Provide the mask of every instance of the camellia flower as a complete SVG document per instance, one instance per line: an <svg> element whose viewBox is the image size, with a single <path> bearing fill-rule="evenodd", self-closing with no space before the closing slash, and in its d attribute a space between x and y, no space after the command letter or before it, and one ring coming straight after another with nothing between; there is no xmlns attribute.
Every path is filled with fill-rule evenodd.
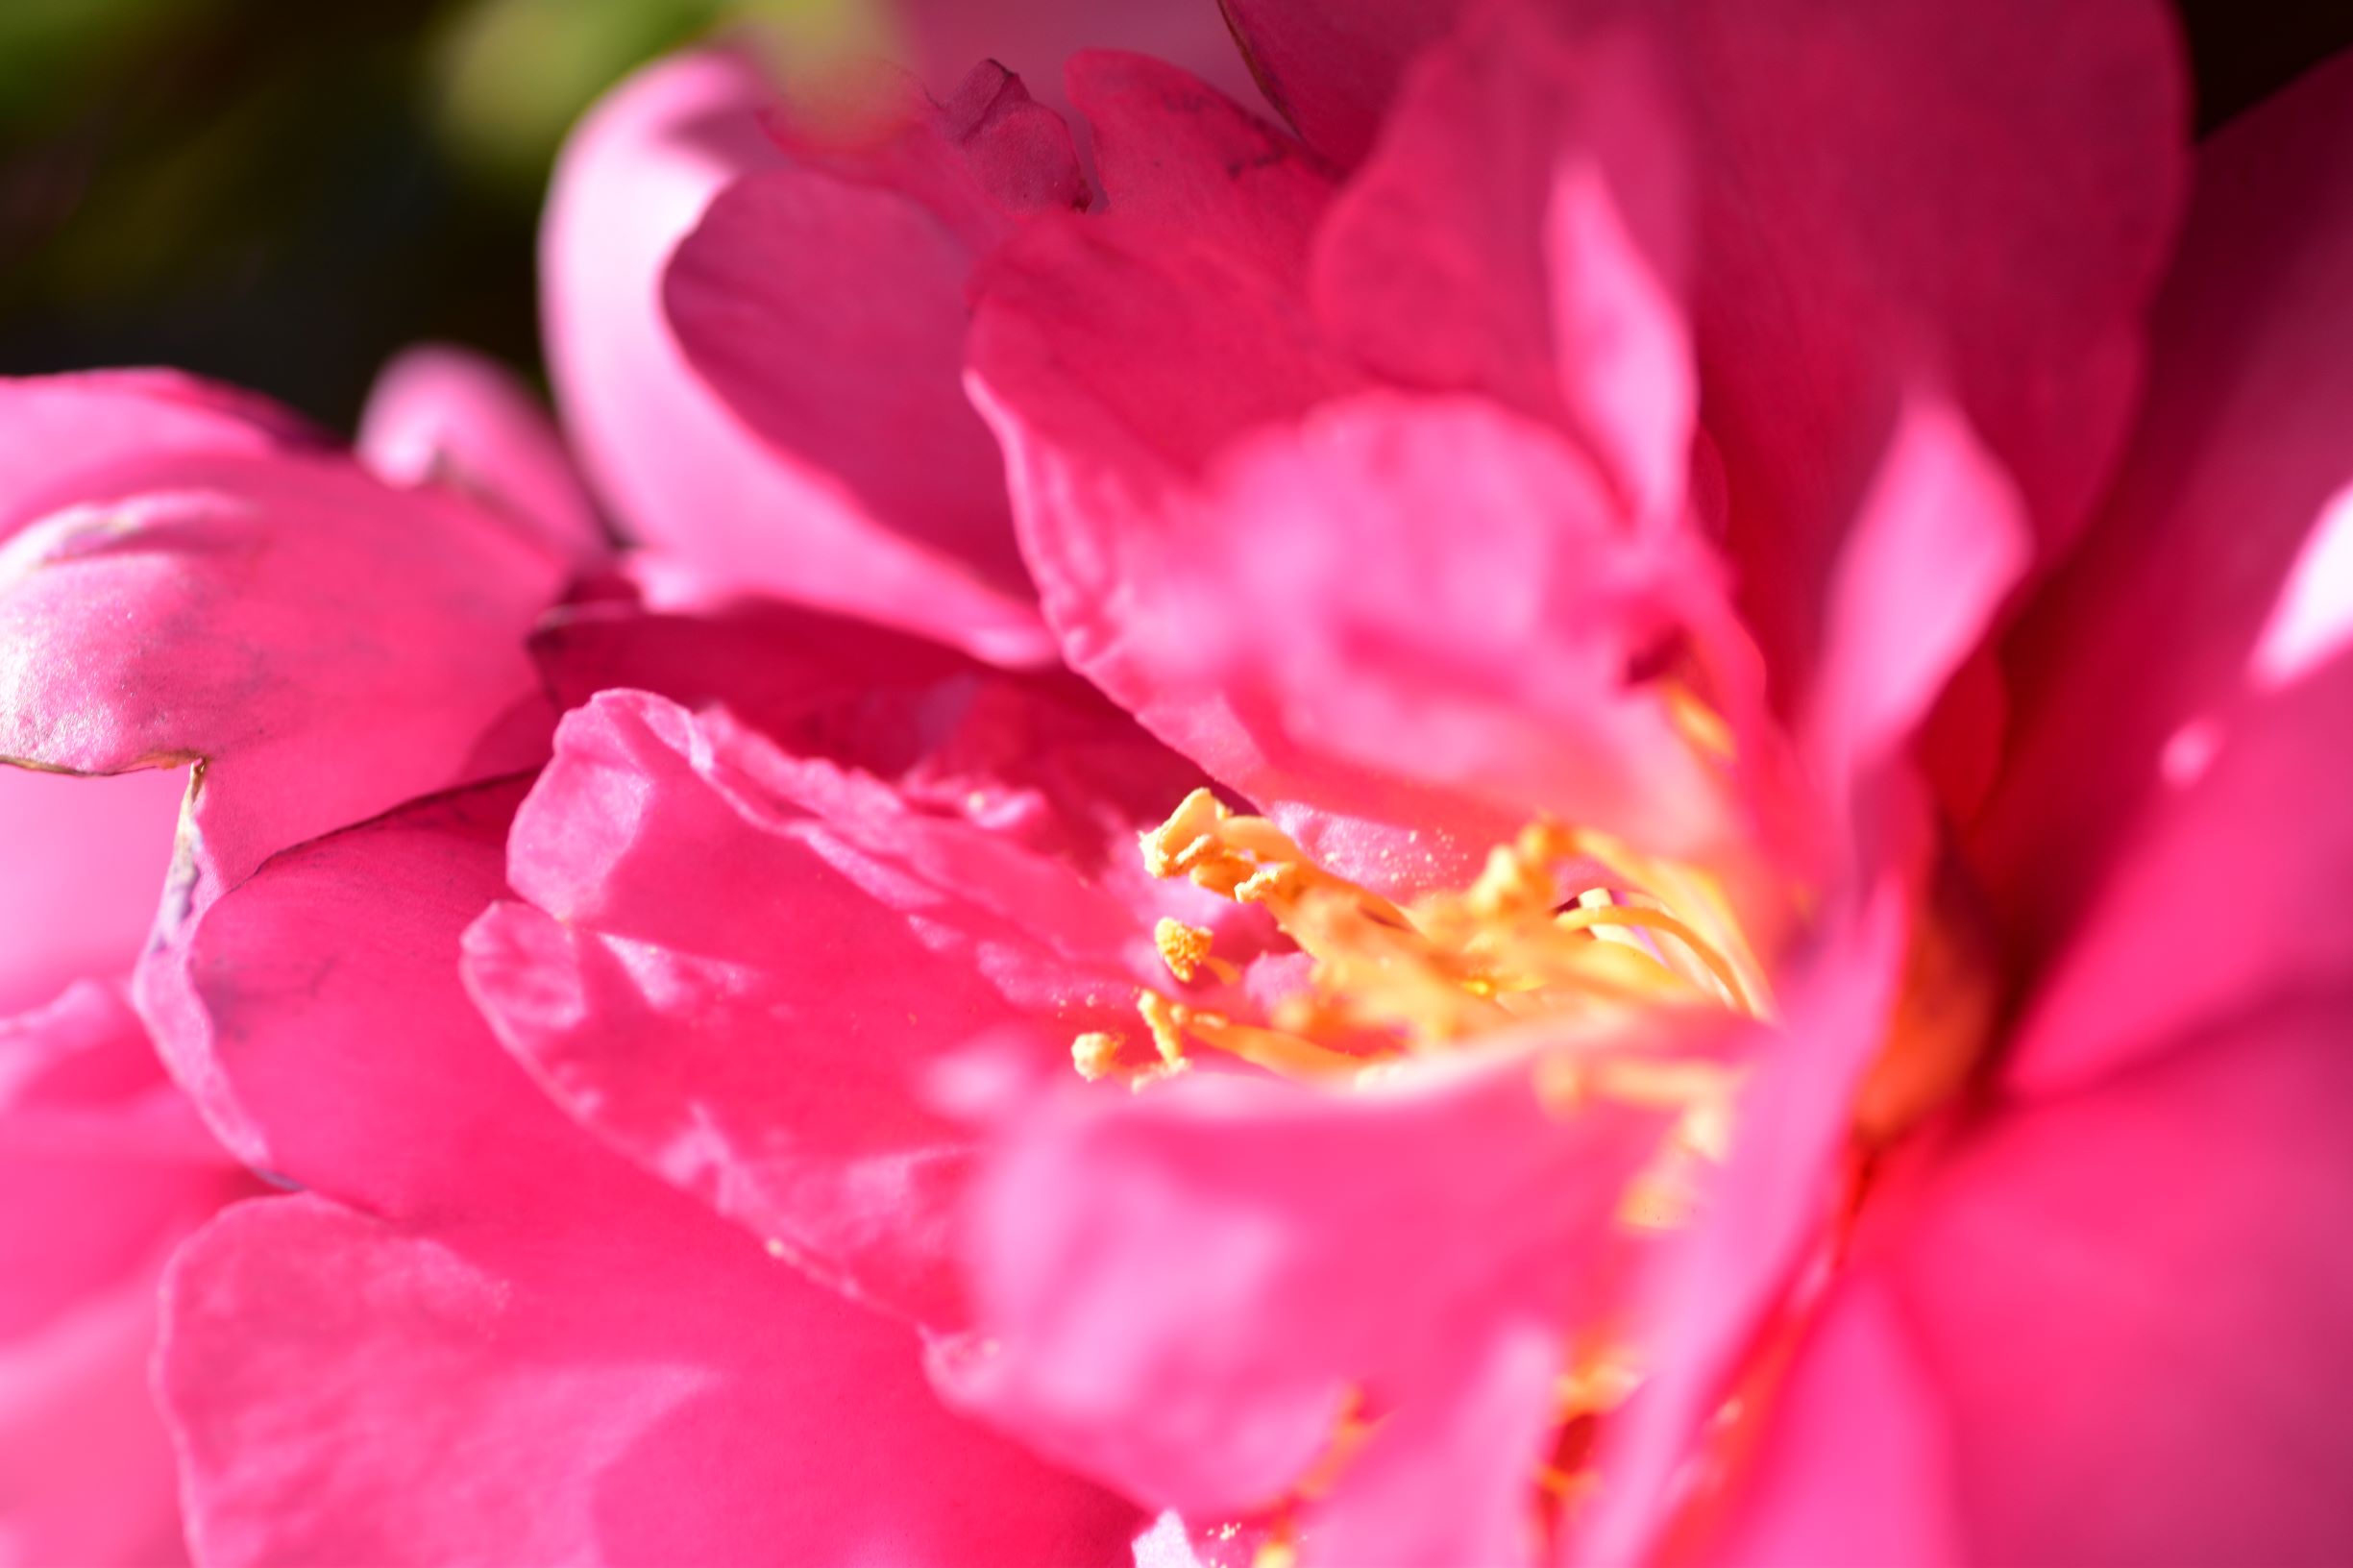
<svg viewBox="0 0 2353 1568"><path fill-rule="evenodd" d="M16 382L0 393L0 755L60 772L190 770L160 908L125 1002L137 900L45 925L12 1004L97 976L0 1033L0 1152L67 1195L1 1235L0 1418L145 1432L130 1366L161 1252L244 1183L218 1151L290 1190L234 1203L177 1251L155 1373L199 1559L1415 1562L2341 1559L2353 1529L2334 1491L2353 1433L2326 1394L2353 1345L2345 1220L2341 753L2353 623L2353 61L2330 64L2190 158L2174 38L2155 3L1825 6L1806 0L1337 6L1227 0L1253 75L1297 136L1164 61L1082 52L1064 83L1084 133L991 62L936 98L887 73L783 101L735 55L684 55L627 83L575 135L550 205L544 262L557 398L592 490L642 549L614 553L551 429L487 366L429 350L389 371L351 455L248 400L138 374ZM35 1557L138 1550L159 1510L100 1523L92 1484L8 1467L0 1548ZM142 1069L149 1033L185 1101Z"/></svg>

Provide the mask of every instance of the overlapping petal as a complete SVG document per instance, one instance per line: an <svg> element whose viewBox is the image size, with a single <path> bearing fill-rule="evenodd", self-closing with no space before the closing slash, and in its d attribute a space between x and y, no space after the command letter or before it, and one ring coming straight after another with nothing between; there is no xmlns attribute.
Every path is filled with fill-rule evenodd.
<svg viewBox="0 0 2353 1568"><path fill-rule="evenodd" d="M0 560L0 753L56 770L103 774L200 760L182 845L193 871L228 886L270 852L423 794L529 760L538 741L527 725L537 688L522 639L560 581L555 558L499 521L449 496L394 492L337 457L157 456L117 465L79 485L73 501L13 536Z"/></svg>
<svg viewBox="0 0 2353 1568"><path fill-rule="evenodd" d="M567 1119L501 1048L459 987L460 935L502 885L503 830L516 790L499 785L424 802L282 856L207 909L192 940L189 974L213 1029L216 1060L273 1162L317 1191L235 1209L183 1254L170 1284L159 1385L183 1453L192 1541L207 1561L696 1558L736 1560L781 1549L818 1560L1099 1560L1133 1528L1128 1510L948 1416L926 1392L913 1335L836 1299L747 1236L632 1166Z"/></svg>
<svg viewBox="0 0 2353 1568"><path fill-rule="evenodd" d="M1296 1494L1355 1417L1379 1425L1347 1454L1335 1490L1310 1487L1303 1525L1310 1561L1476 1560L1518 1533L1562 1349L1552 1336L1589 1280L1625 1179L1655 1145L1656 1114L1617 1107L1561 1118L1544 1104L1527 1049L1502 1048L1349 1096L1201 1072L1122 1106L1044 1102L1030 1112L977 1192L970 1222L986 1346L942 1358L946 1385L1046 1452L1141 1497L1203 1520L1273 1507Z"/></svg>
<svg viewBox="0 0 2353 1568"><path fill-rule="evenodd" d="M156 1317L156 1280L171 1248L219 1205L250 1189L159 1070L150 1041L117 985L84 984L47 1007L0 1023L0 1556L12 1561L177 1561L181 1556L171 1453L147 1393L146 1373Z"/></svg>
<svg viewBox="0 0 2353 1568"><path fill-rule="evenodd" d="M565 424L600 494L638 540L677 550L735 584L899 624L1007 662L1032 662L1043 653L1026 591L1010 576L1002 512L990 510L1000 485L953 403L958 269L920 201L844 186L839 175L797 162L761 123L775 91L746 58L707 51L652 65L611 94L575 134L557 169L542 234L543 306L551 368ZM729 234L825 290L824 355L798 345L760 360L723 337L741 310L775 311L807 325L817 295L769 286L776 280L729 254ZM691 361L663 301L673 255L681 256L688 315L727 375L715 390ZM946 430L966 456L938 470L894 456ZM869 289L878 268L917 291L886 310ZM821 389L841 382L868 389L855 405L828 404ZM723 393L745 394L757 417L748 426ZM912 381L877 377L879 351ZM713 240L687 250L688 236L708 220ZM721 208L713 204L743 181L754 182ZM796 239L822 221L822 244Z"/></svg>
<svg viewBox="0 0 2353 1568"><path fill-rule="evenodd" d="M538 530L549 543L584 567L601 562L609 548L595 510L548 417L514 374L485 356L449 345L428 344L404 351L380 372L361 416L355 450L361 461L386 480L400 485L444 481L492 502Z"/></svg>
<svg viewBox="0 0 2353 1568"><path fill-rule="evenodd" d="M0 909L0 1017L36 1006L80 977L121 974L135 958L154 920L166 871L184 781L179 771L151 771L106 780L68 777L0 766L0 871L9 893Z"/></svg>
<svg viewBox="0 0 2353 1568"><path fill-rule="evenodd" d="M2062 12L2023 2L1994 13L1925 0L1856 10L1808 1L1696 0L1630 14L1573 0L1532 4L1575 37L1616 20L1642 30L1688 123L1696 232L1690 299L1708 428L1735 498L1729 539L1751 625L1794 695L1807 679L1840 532L1904 390L1924 377L1950 385L1963 412L2018 479L2040 540L2055 551L2082 522L2124 438L2141 369L2140 319L2163 264L2185 181L2186 89L2168 16L2145 0L2106 0ZM1399 93L1409 110L1409 63L1478 7L1267 6L1231 0L1228 9L1273 95L1318 146L1354 162ZM1444 67L1432 64L1419 91L1436 89Z"/></svg>
<svg viewBox="0 0 2353 1568"><path fill-rule="evenodd" d="M1283 740L1322 766L1288 782L1328 809L1372 792L1351 771L1485 807L1485 821L1459 808L1421 823L1434 840L1469 815L1484 834L1434 851L1476 856L1533 815L1598 824L1663 852L1696 854L1722 837L1728 809L1721 772L1676 725L1661 684L1689 676L1690 645L1723 622L1716 564L1693 534L1631 527L1603 476L1550 431L1481 402L1365 397L1318 409L1297 429L1241 445L1212 478L1203 500L1161 551L1134 563L1155 597L1128 635L1162 698L1268 717Z"/></svg>
<svg viewBox="0 0 2353 1568"><path fill-rule="evenodd" d="M468 983L502 1036L569 1109L616 1144L832 1281L929 1322L961 1319L944 1227L965 1181L971 1133L923 1101L925 1070L976 1036L1020 1019L1051 1020L1070 1035L1130 1018L1133 991L1153 964L1147 921L1061 862L978 824L921 810L871 776L785 754L717 711L698 716L644 693L603 695L565 720L556 755L515 825L509 877L524 900L495 909L467 938Z"/></svg>
<svg viewBox="0 0 2353 1568"><path fill-rule="evenodd" d="M1658 527L1680 523L1697 410L1697 380L1682 302L1694 248L1681 87L1649 35L1631 26L1596 26L1572 38L1532 7L1504 5L1476 15L1421 61L1393 107L1373 158L1351 178L1314 241L1312 289L1318 316L1360 361L1399 385L1475 393L1574 432L1631 514Z"/></svg>
<svg viewBox="0 0 2353 1568"><path fill-rule="evenodd" d="M2341 640L2350 613L2341 546L2353 511L2353 459L2342 435L2353 409L2353 317L2333 281L2353 263L2353 206L2336 173L2353 151L2353 63L2339 60L2233 127L2201 154L2199 194L2154 330L2156 355L2148 412L2117 492L2075 568L2052 587L2009 651L2023 687L2017 756L1982 837L1980 859L2014 922L2022 956L2047 973L2011 1069L2022 1082L2077 1084L2206 1018L2224 1018L2277 992L2337 983L2353 970L2353 930L2337 891L2353 855L2335 788L2344 770L2353 675ZM2211 895L2227 905L2228 919L2183 918Z"/></svg>
<svg viewBox="0 0 2353 1568"><path fill-rule="evenodd" d="M1434 0L1375 0L1368 4L1295 5L1280 0L1220 0L1220 5L1268 98L1312 146L1344 165L1356 163L1371 146L1388 102L1415 51L1442 37L1461 6Z"/></svg>

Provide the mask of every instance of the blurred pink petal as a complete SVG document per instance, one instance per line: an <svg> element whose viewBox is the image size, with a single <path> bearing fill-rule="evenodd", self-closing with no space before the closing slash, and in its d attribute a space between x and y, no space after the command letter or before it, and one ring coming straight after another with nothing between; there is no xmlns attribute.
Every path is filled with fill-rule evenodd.
<svg viewBox="0 0 2353 1568"><path fill-rule="evenodd" d="M1349 351L1386 379L1410 387L1484 392L1497 402L1574 430L1632 514L1672 526L1680 519L1698 391L1682 305L1690 250L1680 106L1648 38L1636 28L1599 29L1571 42L1526 8L1497 8L1433 51L1411 77L1370 161L1353 176L1315 240L1312 283L1318 314Z"/></svg>
<svg viewBox="0 0 2353 1568"><path fill-rule="evenodd" d="M172 1457L146 1387L156 1317L156 1280L172 1246L223 1202L249 1189L160 1072L147 1037L116 986L84 983L44 1009L0 1022L0 1560L13 1564L73 1561L172 1562L182 1560Z"/></svg>
<svg viewBox="0 0 2353 1568"><path fill-rule="evenodd" d="M1269 99L1313 147L1343 164L1356 164L1371 147L1386 106L1416 49L1441 38L1463 7L1446 0L1369 0L1354 4L1298 4L1286 0L1218 0Z"/></svg>
<svg viewBox="0 0 2353 1568"><path fill-rule="evenodd" d="M1652 681L1671 674L1693 626L1720 618L1716 562L1681 529L1636 529L1622 517L1605 479L1569 444L1483 402L1365 398L1325 405L1295 430L1239 445L1211 479L1205 501L1160 552L1140 558L1123 605L1156 698L1272 719L1285 740L1324 764L1282 781L1302 804L1345 810L1360 790L1351 769L1476 803L1455 815L1491 814L1483 849L1533 815L1601 822L1654 850L1690 854L1725 831L1721 778L1676 728ZM1418 822L1429 834L1454 824L1435 812Z"/></svg>
<svg viewBox="0 0 2353 1568"><path fill-rule="evenodd" d="M1188 1075L1124 1106L1042 1106L990 1170L971 1215L988 1345L943 1359L949 1388L1066 1463L1189 1514L1217 1518L1272 1506L1298 1485L1350 1416L1399 1414L1376 1432L1327 1505L1311 1507L1305 1528L1363 1548L1382 1540L1346 1523L1362 1508L1411 1531L1366 1557L1334 1545L1329 1561L1478 1560L1517 1531L1518 1488L1488 1485L1465 1496L1464 1478L1507 1476L1536 1463L1541 1416L1523 1408L1530 1385L1544 1405L1559 1353L1547 1335L1601 1250L1623 1178L1655 1143L1655 1117L1637 1112L1558 1120L1544 1108L1525 1052L1504 1049L1388 1090L1344 1097L1208 1074ZM1498 1404L1486 1381L1495 1360L1528 1381ZM1373 1457L1392 1442L1411 1450L1378 1470Z"/></svg>
<svg viewBox="0 0 2353 1568"><path fill-rule="evenodd" d="M1804 1355L1777 1396L1772 1430L1758 1444L1743 1499L1747 1511L1731 1514L1707 1549L1706 1560L1714 1564L1901 1563L1933 1568L1969 1560L1949 1492L1949 1448L1941 1400L1887 1292L1864 1283L1845 1286L1812 1327ZM2028 1555L2042 1556L2048 1546L2037 1545Z"/></svg>
<svg viewBox="0 0 2353 1568"><path fill-rule="evenodd" d="M593 565L609 550L596 512L548 416L519 380L502 365L471 351L444 345L424 345L404 351L380 371L362 414L356 445L359 459L386 481L404 486L443 481L489 502L536 529L547 542L581 565Z"/></svg>
<svg viewBox="0 0 2353 1568"><path fill-rule="evenodd" d="M1953 1507L1970 1555L1984 1561L2248 1560L2287 1563L2341 1561L2353 1547L2353 1524L2332 1481L2353 1458L2353 1438L2334 1399L2315 1396L2353 1373L2353 1276L2339 1241L2353 1219L2353 1186L2342 1158L2342 1118L2353 1092L2343 1043L2349 1012L2342 997L2279 1000L2071 1095L2002 1107L1964 1138L1915 1194L1899 1194L1862 1253L1861 1273L1889 1288L1943 1410Z"/></svg>
<svg viewBox="0 0 2353 1568"><path fill-rule="evenodd" d="M1170 4L1165 0L896 0L895 9L905 19L917 65L925 81L938 86L955 81L978 60L994 60L1026 80L1042 101L1062 110L1063 67L1071 55L1095 48L1131 51L1172 63L1232 96L1247 100L1254 91L1248 70L1222 17L1213 4Z"/></svg>
<svg viewBox="0 0 2353 1568"><path fill-rule="evenodd" d="M2026 674L2016 760L1985 832L1982 857L2027 955L2052 968L2010 1071L2036 1088L2077 1084L2167 1041L2197 1020L2220 1020L2286 991L2339 984L2353 968L2353 925L2341 888L2353 822L2338 806L2346 768L2353 661L2324 654L2284 681L2260 661L2268 625L2299 591L2312 610L2346 619L2347 588L2296 575L2323 551L2353 493L2353 309L2333 281L2353 265L2353 199L2338 173L2353 151L2353 61L2340 59L2242 120L2200 152L2200 180L2179 263L2154 322L2155 359L2148 412L2109 510L2021 636L2016 663ZM2182 898L2223 900L2228 919L2183 919Z"/></svg>
<svg viewBox="0 0 2353 1568"><path fill-rule="evenodd" d="M1006 662L1033 662L1044 653L1025 587L1011 576L1002 514L988 508L999 486L985 452L970 452L946 489L959 504L945 513L919 492L915 513L894 510L907 496L862 497L857 478L885 474L874 455L920 432L955 427L953 299L935 295L919 330L882 314L831 315L833 357L776 345L772 363L724 358L737 392L750 392L761 417L749 428L690 362L663 304L673 255L691 255L681 285L704 325L721 329L738 303L699 293L704 284L760 285L750 297L763 309L799 309L797 297L768 292L759 274L742 274L723 240L682 253L681 245L709 216L716 234L779 241L789 226L843 218L865 226L866 255L944 283L954 272L944 256L927 273L919 249L938 246L919 202L845 186L836 174L797 164L761 124L775 92L746 59L701 52L651 65L609 95L575 132L557 169L542 230L543 313L551 368L565 424L600 494L634 538L680 551L741 586L873 617ZM777 403L776 388L821 387L861 373L872 349L886 344L898 364L932 370L895 389L876 385L858 417L822 404ZM721 194L752 175L768 181L714 210ZM836 253L788 252L814 266ZM910 234L919 250L902 255L892 236ZM866 279L835 268L833 287ZM967 480L990 476L985 496Z"/></svg>
<svg viewBox="0 0 2353 1568"><path fill-rule="evenodd" d="M179 770L154 770L110 779L75 778L0 766L0 871L9 893L0 905L0 1017L37 1005L82 976L123 973L135 958L154 921L171 857L174 829L186 781Z"/></svg>

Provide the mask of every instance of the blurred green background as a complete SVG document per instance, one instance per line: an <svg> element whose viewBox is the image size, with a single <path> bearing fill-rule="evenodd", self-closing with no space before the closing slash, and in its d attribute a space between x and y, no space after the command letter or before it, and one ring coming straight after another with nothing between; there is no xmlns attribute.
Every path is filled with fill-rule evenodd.
<svg viewBox="0 0 2353 1568"><path fill-rule="evenodd" d="M758 28L794 47L871 36L871 0L0 0L0 373L168 362L270 392L337 428L349 429L376 366L400 345L425 337L457 340L534 368L533 236L541 190L561 135L582 107L636 63L716 29ZM2353 4L2284 0L2179 0L2195 58L2202 125L2213 126L2353 38Z"/></svg>

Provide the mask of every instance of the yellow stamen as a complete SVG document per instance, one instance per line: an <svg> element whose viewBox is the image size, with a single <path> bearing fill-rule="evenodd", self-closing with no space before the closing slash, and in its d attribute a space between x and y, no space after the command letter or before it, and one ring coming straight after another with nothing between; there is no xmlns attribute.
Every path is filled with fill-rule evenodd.
<svg viewBox="0 0 2353 1568"><path fill-rule="evenodd" d="M1138 1006L1164 1061L1172 1065L1184 1059L1189 1038L1287 1078L1309 1081L1353 1078L1370 1065L1365 1061L1272 1029L1238 1024L1217 1014L1196 1010L1148 991L1140 994Z"/></svg>
<svg viewBox="0 0 2353 1568"><path fill-rule="evenodd" d="M1125 1043L1125 1038L1115 1032L1094 1031L1079 1035L1072 1042L1072 1057L1078 1071L1088 1081L1097 1081L1111 1073Z"/></svg>
<svg viewBox="0 0 2353 1568"><path fill-rule="evenodd" d="M1751 1000L1736 970L1721 953L1686 922L1663 911L1636 905L1583 907L1557 915L1554 922L1562 931L1582 931L1602 927L1629 927L1661 931L1682 942L1702 960L1710 974L1723 985L1731 1002L1747 1011L1751 1008Z"/></svg>

